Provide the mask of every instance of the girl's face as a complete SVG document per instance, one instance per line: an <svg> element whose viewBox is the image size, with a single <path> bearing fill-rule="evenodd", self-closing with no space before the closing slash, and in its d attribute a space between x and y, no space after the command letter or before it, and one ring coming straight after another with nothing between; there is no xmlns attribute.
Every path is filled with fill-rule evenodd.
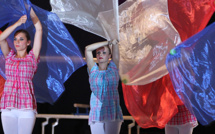
<svg viewBox="0 0 215 134"><path fill-rule="evenodd" d="M106 47L100 47L102 48L98 48L96 51L96 56L98 63L108 62L110 57L111 57L111 55L108 48Z"/></svg>
<svg viewBox="0 0 215 134"><path fill-rule="evenodd" d="M24 33L20 32L21 33L16 34L14 38L14 44L15 48L17 51L21 51L26 50L28 45L30 45L30 41L28 41L26 35Z"/></svg>

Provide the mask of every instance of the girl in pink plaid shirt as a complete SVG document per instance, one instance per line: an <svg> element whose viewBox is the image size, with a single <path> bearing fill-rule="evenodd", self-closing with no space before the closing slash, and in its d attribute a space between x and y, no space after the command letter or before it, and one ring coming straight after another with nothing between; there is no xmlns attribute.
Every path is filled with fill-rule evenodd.
<svg viewBox="0 0 215 134"><path fill-rule="evenodd" d="M92 91L90 102L90 109L91 107L89 118L89 124L91 129L91 133L94 134L119 134L121 126L123 119L122 111L119 102L118 86L119 76L118 72L119 62L119 51L118 44L117 40L113 40L112 43L112 59L109 63L109 59L111 56L111 51L109 46L109 42L107 41L96 43L89 45L85 48L85 53L89 74L90 87ZM94 63L92 51L96 49L96 55L98 63L98 66L95 62Z"/></svg>
<svg viewBox="0 0 215 134"><path fill-rule="evenodd" d="M27 16L23 15L17 22L6 29L0 36L0 46L3 53L6 61L5 72L7 80L6 80L0 106L2 112L1 116L3 128L5 134L31 134L33 129L36 117L36 103L33 86L32 80L35 72L36 72L39 55L42 44L42 26L40 22L33 9L30 10L30 16L34 25L36 30L34 40L33 47L30 51L29 49L31 41L30 42L30 37L27 31L23 30L19 30L15 32L14 37L14 44L16 52L11 49L7 43L6 39L15 29L27 21Z"/></svg>

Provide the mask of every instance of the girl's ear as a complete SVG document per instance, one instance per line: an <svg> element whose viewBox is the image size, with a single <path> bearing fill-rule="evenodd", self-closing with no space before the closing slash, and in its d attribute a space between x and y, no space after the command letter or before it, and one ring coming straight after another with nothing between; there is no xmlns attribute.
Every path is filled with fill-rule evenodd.
<svg viewBox="0 0 215 134"><path fill-rule="evenodd" d="M111 58L111 54L109 54L109 60Z"/></svg>
<svg viewBox="0 0 215 134"><path fill-rule="evenodd" d="M30 39L27 43L27 47L28 46L31 44L31 40Z"/></svg>

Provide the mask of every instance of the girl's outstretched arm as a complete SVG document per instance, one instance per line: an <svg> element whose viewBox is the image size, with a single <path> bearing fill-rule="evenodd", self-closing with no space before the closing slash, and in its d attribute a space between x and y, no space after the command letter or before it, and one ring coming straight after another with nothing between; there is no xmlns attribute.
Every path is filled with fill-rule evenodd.
<svg viewBox="0 0 215 134"><path fill-rule="evenodd" d="M17 27L26 22L27 18L26 14L25 16L24 14L18 21L9 27L0 34L0 46L2 51L4 55L5 58L9 53L10 51L10 48L7 41L6 40L6 39Z"/></svg>
<svg viewBox="0 0 215 134"><path fill-rule="evenodd" d="M42 26L40 21L32 8L31 7L30 16L32 20L36 30L34 38L33 48L33 52L36 59L37 60L40 53L40 52L42 45Z"/></svg>
<svg viewBox="0 0 215 134"><path fill-rule="evenodd" d="M117 41L116 39L112 41L112 59L115 64L117 67L118 69L119 67L119 58L120 60L119 52L118 39Z"/></svg>

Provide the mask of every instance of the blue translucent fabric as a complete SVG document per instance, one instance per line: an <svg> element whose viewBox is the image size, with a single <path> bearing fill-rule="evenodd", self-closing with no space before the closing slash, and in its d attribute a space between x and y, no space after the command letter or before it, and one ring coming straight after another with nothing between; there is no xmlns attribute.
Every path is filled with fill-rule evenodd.
<svg viewBox="0 0 215 134"><path fill-rule="evenodd" d="M28 18L27 22L15 30L20 29L26 29L30 33L31 37L31 41L33 42L34 35L35 29L33 24L29 16L31 6L39 18L42 24L43 28L43 34L42 47L40 55L40 61L37 72L33 80L37 102L47 102L53 104L60 96L64 92L64 87L63 83L70 77L72 73L82 66L86 64L81 54L77 45L66 28L57 16L56 14L46 11L32 4L31 4L29 0L0 0L0 27L4 26L5 24L9 23L9 26L18 20L22 15L27 14ZM0 73L5 79L4 58L1 52L0 55ZM14 49L13 42L13 35L12 33L8 39L7 39L9 43L10 47Z"/></svg>
<svg viewBox="0 0 215 134"><path fill-rule="evenodd" d="M206 125L215 120L215 43L215 37L214 39L215 31L215 22L202 31L193 36L174 48L175 52L174 51L168 55L166 61L166 65L170 75L175 91L186 106L197 118L197 119L202 125Z"/></svg>
<svg viewBox="0 0 215 134"><path fill-rule="evenodd" d="M5 63L4 56L0 48L0 73L4 79L6 77L5 74Z"/></svg>

